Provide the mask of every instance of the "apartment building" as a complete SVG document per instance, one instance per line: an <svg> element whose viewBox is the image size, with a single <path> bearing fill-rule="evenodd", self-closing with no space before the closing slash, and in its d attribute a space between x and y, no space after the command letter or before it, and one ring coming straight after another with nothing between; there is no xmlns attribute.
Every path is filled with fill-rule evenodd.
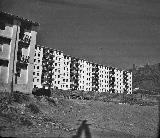
<svg viewBox="0 0 160 138"><path fill-rule="evenodd" d="M79 72L78 74L79 68L79 59L75 57L71 57L70 72L70 89L73 90L78 90L79 84Z"/></svg>
<svg viewBox="0 0 160 138"><path fill-rule="evenodd" d="M114 81L115 86L114 84L115 93L123 93L124 89L123 80L123 70L120 70L116 68L115 71L115 83Z"/></svg>
<svg viewBox="0 0 160 138"><path fill-rule="evenodd" d="M92 91L98 91L99 89L99 65L96 63L92 63Z"/></svg>
<svg viewBox="0 0 160 138"><path fill-rule="evenodd" d="M33 82L33 88L40 88L44 87L46 89L50 88L67 90L70 89L70 69L71 57L68 55L64 55L62 51L46 47L37 45L36 46L34 59L34 63Z"/></svg>
<svg viewBox="0 0 160 138"><path fill-rule="evenodd" d="M99 77L98 82L99 80L98 85L99 83L99 87L98 91L101 92L108 92L109 90L109 68L108 67L103 65L99 65Z"/></svg>
<svg viewBox="0 0 160 138"><path fill-rule="evenodd" d="M67 55L64 55L63 61L62 64L62 68L63 66L62 71L62 84L61 82L62 86L61 84L61 89L65 90L69 90L70 88L70 68L71 60L71 56Z"/></svg>
<svg viewBox="0 0 160 138"><path fill-rule="evenodd" d="M36 37L37 31L39 24L23 18L10 14L4 12L0 12L0 90L5 91L20 91L26 93L31 93L32 91L32 86L33 74L32 76L34 64L34 54L36 41Z"/></svg>
<svg viewBox="0 0 160 138"><path fill-rule="evenodd" d="M92 91L92 63L89 62L84 59L79 59L78 63L79 63L78 69L79 68L78 72L79 76L78 83L79 83L78 90L91 91Z"/></svg>
<svg viewBox="0 0 160 138"><path fill-rule="evenodd" d="M128 87L127 91L130 95L132 92L132 72L127 71L127 81Z"/></svg>
<svg viewBox="0 0 160 138"><path fill-rule="evenodd" d="M35 48L34 63L33 79L33 88L42 88L42 79L41 81L42 75L42 65L43 51L44 47L40 46L41 45L36 45Z"/></svg>
<svg viewBox="0 0 160 138"><path fill-rule="evenodd" d="M109 67L109 93L115 93L115 86L114 88L115 84L115 68L113 67Z"/></svg>
<svg viewBox="0 0 160 138"><path fill-rule="evenodd" d="M54 49L46 47L36 45L35 50L34 62L33 83L33 87L41 88L43 87L47 89L50 88L66 90L72 89L70 90L96 91L103 92L117 93L121 93L126 92L131 93L132 91L132 73L127 71L116 69L118 68L103 66L105 65L100 65L96 63L89 62L84 59L73 57L66 55L61 51Z"/></svg>

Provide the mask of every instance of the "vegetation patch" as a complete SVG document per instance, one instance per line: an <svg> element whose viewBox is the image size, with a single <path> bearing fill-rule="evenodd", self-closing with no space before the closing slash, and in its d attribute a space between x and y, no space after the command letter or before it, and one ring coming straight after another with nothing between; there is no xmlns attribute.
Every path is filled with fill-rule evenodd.
<svg viewBox="0 0 160 138"><path fill-rule="evenodd" d="M30 109L30 110L33 114L37 114L40 113L40 110L36 104L32 103L30 103L30 104L26 106L26 107Z"/></svg>

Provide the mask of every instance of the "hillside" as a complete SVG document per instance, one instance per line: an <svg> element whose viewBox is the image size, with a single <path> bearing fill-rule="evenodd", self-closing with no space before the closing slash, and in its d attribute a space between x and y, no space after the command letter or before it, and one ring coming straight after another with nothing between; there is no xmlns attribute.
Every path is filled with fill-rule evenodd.
<svg viewBox="0 0 160 138"><path fill-rule="evenodd" d="M135 68L131 70L133 73L133 88L138 88L148 90L160 90L160 62L159 64L151 65L146 65L143 67Z"/></svg>
<svg viewBox="0 0 160 138"><path fill-rule="evenodd" d="M32 95L28 95L17 92L12 95L8 93L0 93L0 135L3 136L28 137L71 137L76 134L78 128L83 120L86 119L90 125L89 126L90 131L93 138L102 138L104 137L111 138L140 137L156 137L157 132L158 120L158 106L142 106L122 104L122 105L115 104L89 100L85 101L79 100L70 100L59 98L35 97Z"/></svg>

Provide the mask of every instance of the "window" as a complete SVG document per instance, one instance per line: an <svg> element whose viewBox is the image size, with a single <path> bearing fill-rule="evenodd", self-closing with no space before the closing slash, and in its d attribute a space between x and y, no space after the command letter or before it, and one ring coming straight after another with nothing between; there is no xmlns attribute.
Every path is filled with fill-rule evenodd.
<svg viewBox="0 0 160 138"><path fill-rule="evenodd" d="M40 53L38 53L38 57L40 57Z"/></svg>
<svg viewBox="0 0 160 138"><path fill-rule="evenodd" d="M38 60L38 63L40 63L40 60Z"/></svg>
<svg viewBox="0 0 160 138"><path fill-rule="evenodd" d="M33 72L33 75L35 75L35 72Z"/></svg>
<svg viewBox="0 0 160 138"><path fill-rule="evenodd" d="M58 84L60 84L60 81L58 81Z"/></svg>
<svg viewBox="0 0 160 138"><path fill-rule="evenodd" d="M63 82L65 82L65 79L63 79Z"/></svg>
<svg viewBox="0 0 160 138"><path fill-rule="evenodd" d="M34 62L36 62L36 59L34 59Z"/></svg>
<svg viewBox="0 0 160 138"><path fill-rule="evenodd" d="M37 66L37 69L39 69L39 66Z"/></svg>
<svg viewBox="0 0 160 138"><path fill-rule="evenodd" d="M1 30L5 30L5 23L0 22L0 28Z"/></svg>
<svg viewBox="0 0 160 138"><path fill-rule="evenodd" d="M60 78L60 75L58 75L58 78Z"/></svg>
<svg viewBox="0 0 160 138"><path fill-rule="evenodd" d="M9 60L8 62L8 60L4 60L0 59L0 66L3 66L8 67Z"/></svg>
<svg viewBox="0 0 160 138"><path fill-rule="evenodd" d="M39 76L39 73L37 73L37 76Z"/></svg>
<svg viewBox="0 0 160 138"><path fill-rule="evenodd" d="M39 79L37 79L37 82L39 82Z"/></svg>
<svg viewBox="0 0 160 138"><path fill-rule="evenodd" d="M4 51L3 50L3 45L0 44L0 52Z"/></svg>

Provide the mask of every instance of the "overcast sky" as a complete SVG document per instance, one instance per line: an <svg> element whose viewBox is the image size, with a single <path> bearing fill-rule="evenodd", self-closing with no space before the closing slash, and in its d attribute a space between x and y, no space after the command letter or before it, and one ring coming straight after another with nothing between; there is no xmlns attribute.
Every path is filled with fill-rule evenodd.
<svg viewBox="0 0 160 138"><path fill-rule="evenodd" d="M49 47L55 48L63 51L67 54L78 57L85 58L86 60L108 65L124 69L132 67L132 64L142 65L147 63L152 64L160 62L160 0L0 0L0 10L6 11L14 14L40 23L40 29L37 36L37 44L43 45Z"/></svg>

